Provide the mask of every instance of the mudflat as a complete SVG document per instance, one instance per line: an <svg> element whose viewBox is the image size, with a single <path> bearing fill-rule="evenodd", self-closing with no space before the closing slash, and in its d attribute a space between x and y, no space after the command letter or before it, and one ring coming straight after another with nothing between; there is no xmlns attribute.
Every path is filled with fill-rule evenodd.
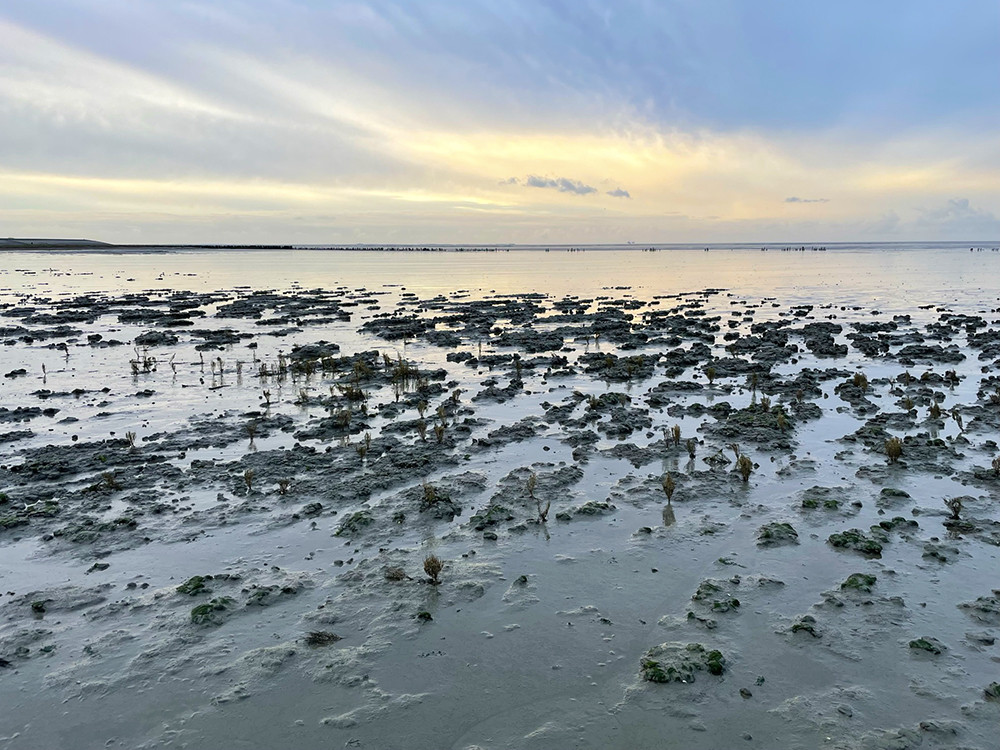
<svg viewBox="0 0 1000 750"><path fill-rule="evenodd" d="M996 576L1000 530L1000 255L948 248L852 248L814 254L686 249L412 256L384 253L7 254L0 282L0 747L99 747L626 748L991 748L1000 715L1000 592Z"/></svg>

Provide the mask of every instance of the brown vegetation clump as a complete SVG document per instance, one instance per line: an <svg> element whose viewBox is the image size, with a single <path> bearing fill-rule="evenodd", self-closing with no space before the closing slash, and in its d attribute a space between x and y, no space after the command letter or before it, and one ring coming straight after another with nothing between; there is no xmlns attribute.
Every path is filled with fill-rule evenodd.
<svg viewBox="0 0 1000 750"><path fill-rule="evenodd" d="M885 441L885 452L889 459L890 463L895 463L901 456L903 452L903 443L901 439L897 437L892 437Z"/></svg>
<svg viewBox="0 0 1000 750"><path fill-rule="evenodd" d="M751 459L744 454L741 454L737 461L737 467L736 467L740 474L744 483L747 483L753 470L753 463Z"/></svg>
<svg viewBox="0 0 1000 750"><path fill-rule="evenodd" d="M669 472L664 475L662 482L662 487L669 504L672 500L672 496L676 488L676 484Z"/></svg>
<svg viewBox="0 0 1000 750"><path fill-rule="evenodd" d="M442 561L436 556L432 554L425 558L423 566L425 572L430 578L432 583L436 585L439 583L439 575L443 567Z"/></svg>

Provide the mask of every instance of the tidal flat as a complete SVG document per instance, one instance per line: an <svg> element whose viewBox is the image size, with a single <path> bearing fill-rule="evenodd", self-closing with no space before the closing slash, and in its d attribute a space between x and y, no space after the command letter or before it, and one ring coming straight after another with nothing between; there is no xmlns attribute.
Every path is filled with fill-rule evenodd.
<svg viewBox="0 0 1000 750"><path fill-rule="evenodd" d="M832 748L839 750L995 747L1000 711L1000 254L951 244L902 247L846 246L818 252L700 249L398 253L306 250L0 254L0 742L3 748L357 747L383 750L527 748Z"/></svg>

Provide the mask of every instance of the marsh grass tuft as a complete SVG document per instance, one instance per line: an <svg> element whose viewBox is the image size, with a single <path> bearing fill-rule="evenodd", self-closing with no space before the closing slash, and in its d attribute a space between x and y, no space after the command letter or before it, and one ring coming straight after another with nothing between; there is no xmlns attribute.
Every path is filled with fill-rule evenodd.
<svg viewBox="0 0 1000 750"><path fill-rule="evenodd" d="M869 387L869 382L867 376L863 373L854 373L852 381L854 385L867 394Z"/></svg>
<svg viewBox="0 0 1000 750"><path fill-rule="evenodd" d="M950 512L952 520L959 520L959 515L963 506L961 500L956 497L944 500L944 503Z"/></svg>
<svg viewBox="0 0 1000 750"><path fill-rule="evenodd" d="M1000 455L999 457L994 458L991 465L994 475L995 476L1000 477Z"/></svg>
<svg viewBox="0 0 1000 750"><path fill-rule="evenodd" d="M884 449L887 456L888 456L890 463L896 463L903 453L903 443L901 439L897 437L891 437L885 441Z"/></svg>
<svg viewBox="0 0 1000 750"><path fill-rule="evenodd" d="M394 566L389 566L384 571L384 576L387 581L393 582L397 582L405 580L410 580L411 578L402 567Z"/></svg>
<svg viewBox="0 0 1000 750"><path fill-rule="evenodd" d="M252 421L248 422L244 425L244 430L247 436L250 443L253 443L256 436L258 432L258 424Z"/></svg>
<svg viewBox="0 0 1000 750"><path fill-rule="evenodd" d="M694 438L689 438L686 442L686 448L688 452L690 459L694 459L695 458L697 443Z"/></svg>
<svg viewBox="0 0 1000 750"><path fill-rule="evenodd" d="M278 489L279 495L284 496L288 494L291 484L291 479L279 479L278 482Z"/></svg>
<svg viewBox="0 0 1000 750"><path fill-rule="evenodd" d="M933 402L929 408L929 417L936 420L940 418L942 412L940 406L937 402Z"/></svg>
<svg viewBox="0 0 1000 750"><path fill-rule="evenodd" d="M751 459L743 453L737 458L736 467L741 476L744 483L747 483L754 467Z"/></svg>
<svg viewBox="0 0 1000 750"><path fill-rule="evenodd" d="M672 438L675 446L678 447L680 446L681 438L681 428L679 424L675 424L671 429Z"/></svg>
<svg viewBox="0 0 1000 750"><path fill-rule="evenodd" d="M443 568L443 562L436 556L432 554L425 558L423 565L424 572L430 577L432 584L437 585L439 582L439 575Z"/></svg>
<svg viewBox="0 0 1000 750"><path fill-rule="evenodd" d="M316 648L332 644L342 639L342 637L330 631L310 631L304 638L306 645Z"/></svg>
<svg viewBox="0 0 1000 750"><path fill-rule="evenodd" d="M423 507L430 507L434 505L438 502L439 498L436 488L428 482L424 482L422 485L423 499Z"/></svg>
<svg viewBox="0 0 1000 750"><path fill-rule="evenodd" d="M717 373L716 369L713 365L709 365L704 368L704 372L709 382L709 386L713 386Z"/></svg>
<svg viewBox="0 0 1000 750"><path fill-rule="evenodd" d="M130 449L135 449L136 445L135 446L137 434L133 431L128 431L125 433L125 437Z"/></svg>
<svg viewBox="0 0 1000 750"><path fill-rule="evenodd" d="M676 483L669 472L664 475L662 482L662 487L669 504L672 500L672 497L676 488Z"/></svg>
<svg viewBox="0 0 1000 750"><path fill-rule="evenodd" d="M248 494L252 491L253 487L253 483L255 476L255 471L251 468L246 468L243 473L243 478Z"/></svg>

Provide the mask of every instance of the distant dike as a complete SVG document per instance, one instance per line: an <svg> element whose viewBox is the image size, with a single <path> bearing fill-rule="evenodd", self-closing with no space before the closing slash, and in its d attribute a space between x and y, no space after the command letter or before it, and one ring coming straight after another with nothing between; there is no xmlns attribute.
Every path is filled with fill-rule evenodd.
<svg viewBox="0 0 1000 750"><path fill-rule="evenodd" d="M22 249L27 248L36 249L59 248L86 248L113 247L108 243L84 239L53 239L31 238L0 238L0 248L7 249Z"/></svg>
<svg viewBox="0 0 1000 750"><path fill-rule="evenodd" d="M200 249L249 249L288 250L295 249L294 245L232 245L205 244L187 245L174 244L164 245L152 244L126 245L109 243L86 239L44 238L0 238L0 250L93 250L97 251L132 250L149 250Z"/></svg>

